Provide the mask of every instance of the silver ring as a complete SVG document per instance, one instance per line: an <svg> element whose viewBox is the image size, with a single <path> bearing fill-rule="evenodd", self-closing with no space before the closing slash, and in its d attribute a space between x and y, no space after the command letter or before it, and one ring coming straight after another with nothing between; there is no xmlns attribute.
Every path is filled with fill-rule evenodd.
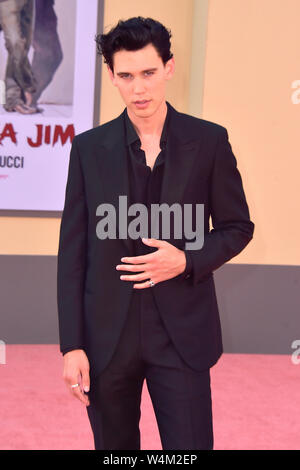
<svg viewBox="0 0 300 470"><path fill-rule="evenodd" d="M149 279L148 283L149 282L151 287L152 287L156 284L150 279Z"/></svg>
<svg viewBox="0 0 300 470"><path fill-rule="evenodd" d="M79 386L78 382L77 384L71 385L71 388L75 388Z"/></svg>

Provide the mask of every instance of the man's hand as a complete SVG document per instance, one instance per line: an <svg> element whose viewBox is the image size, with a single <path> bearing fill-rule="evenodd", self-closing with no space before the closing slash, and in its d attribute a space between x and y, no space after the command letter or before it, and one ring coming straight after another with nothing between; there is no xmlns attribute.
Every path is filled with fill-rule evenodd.
<svg viewBox="0 0 300 470"><path fill-rule="evenodd" d="M67 352L64 356L64 364L63 377L72 395L79 399L87 406L89 406L89 401L88 396L83 393L88 392L90 388L89 366L89 362L87 357L85 353L82 349L77 349ZM71 385L77 384L78 382L79 386L72 388Z"/></svg>
<svg viewBox="0 0 300 470"><path fill-rule="evenodd" d="M120 260L123 262L133 264L125 264L117 265L115 269L135 272L139 272L141 274L127 275L122 275L120 278L125 281L141 281L150 279L156 284L162 281L175 277L183 272L186 266L186 259L184 251L183 251L166 241L154 239L141 239L145 244L159 248L154 252L146 255L131 257L125 257ZM133 287L139 289L151 287L148 281L147 282L134 284Z"/></svg>

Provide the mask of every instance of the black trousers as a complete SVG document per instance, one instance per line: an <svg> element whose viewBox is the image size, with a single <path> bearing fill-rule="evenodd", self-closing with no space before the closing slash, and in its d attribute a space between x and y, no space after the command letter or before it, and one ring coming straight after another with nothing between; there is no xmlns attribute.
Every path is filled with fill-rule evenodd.
<svg viewBox="0 0 300 470"><path fill-rule="evenodd" d="M177 449L208 450L213 448L212 408L211 404L210 369L200 372L194 371L181 359L169 337L156 306L151 287L140 290L133 290L128 316L112 359L102 373L91 381L90 394L90 403L87 410L94 437L95 450L140 450L140 431L139 427L141 395L145 378L152 402L158 426L162 448L169 450Z"/></svg>

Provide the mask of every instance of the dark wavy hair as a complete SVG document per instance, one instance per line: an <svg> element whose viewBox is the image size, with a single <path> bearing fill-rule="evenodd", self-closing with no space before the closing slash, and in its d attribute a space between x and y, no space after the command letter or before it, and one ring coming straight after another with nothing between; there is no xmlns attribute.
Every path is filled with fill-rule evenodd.
<svg viewBox="0 0 300 470"><path fill-rule="evenodd" d="M120 19L116 26L111 29L107 34L102 34L96 35L95 39L97 46L97 53L104 56L104 60L113 72L113 56L115 52L124 49L130 51L138 50L151 43L156 49L164 64L174 56L170 51L171 44L170 39L172 35L170 30L159 22L151 18L146 18L139 16L130 18L124 21Z"/></svg>

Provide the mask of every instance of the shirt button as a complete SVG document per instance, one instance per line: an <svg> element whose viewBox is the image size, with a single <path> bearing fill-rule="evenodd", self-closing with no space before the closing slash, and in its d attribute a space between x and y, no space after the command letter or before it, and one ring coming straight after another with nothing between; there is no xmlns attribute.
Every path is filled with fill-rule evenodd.
<svg viewBox="0 0 300 470"><path fill-rule="evenodd" d="M185 277L185 279L188 279L190 276L190 274L187 274Z"/></svg>

